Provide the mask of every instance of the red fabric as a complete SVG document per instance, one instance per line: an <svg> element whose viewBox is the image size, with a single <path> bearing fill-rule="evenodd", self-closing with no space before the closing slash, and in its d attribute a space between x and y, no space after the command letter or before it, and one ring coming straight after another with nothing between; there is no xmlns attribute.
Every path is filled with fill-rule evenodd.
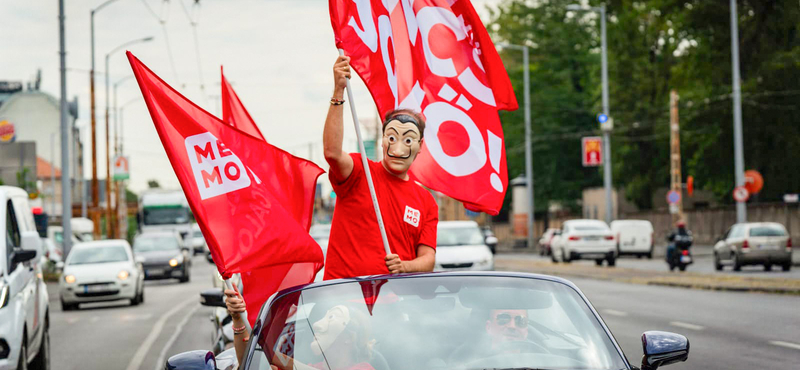
<svg viewBox="0 0 800 370"><path fill-rule="evenodd" d="M337 47L342 48L351 58L351 64L370 90L381 115L397 107L413 108L425 116L427 124L423 149L411 168L411 176L424 185L461 201L470 209L495 214L500 210L508 183L503 133L497 109L514 110L518 108L513 90L503 65L486 30L468 0L425 0L407 1L361 0L357 1L329 0L330 13Z"/></svg>
<svg viewBox="0 0 800 370"><path fill-rule="evenodd" d="M260 284L245 288L244 293L251 319L255 319L260 304L246 296L252 293L267 297L277 289L292 284L310 282L323 265L323 255L319 246L308 234L316 180L323 171L313 163L293 156L237 129L224 124L218 119L195 105L164 82L129 52L128 57L162 143L195 217L207 241L211 253L221 275L228 279L232 274L258 270L267 279Z"/></svg>
<svg viewBox="0 0 800 370"><path fill-rule="evenodd" d="M223 122L237 128L246 133L266 141L259 129L228 81L225 77L221 66L221 94L222 104Z"/></svg>
<svg viewBox="0 0 800 370"><path fill-rule="evenodd" d="M324 280L339 278L390 273L385 263L385 252L368 187L360 154L352 153L354 168L349 177L342 182L332 171L329 175L336 197L327 254ZM417 247L424 244L435 249L438 218L438 207L431 193L413 181L404 181L390 174L380 163L368 160L391 251L399 255L401 260L411 260L417 257Z"/></svg>

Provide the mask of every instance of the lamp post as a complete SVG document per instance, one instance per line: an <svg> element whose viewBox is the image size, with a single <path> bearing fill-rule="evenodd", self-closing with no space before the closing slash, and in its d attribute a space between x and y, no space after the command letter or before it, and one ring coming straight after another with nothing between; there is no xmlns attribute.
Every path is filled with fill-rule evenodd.
<svg viewBox="0 0 800 370"><path fill-rule="evenodd" d="M601 58L602 78L602 94L603 114L610 118L609 109L608 74L607 57L606 26L606 11L605 4L598 7L585 8L576 4L566 6L566 10L577 11L588 11L598 13L600 17L601 25L601 44L602 54ZM610 139L609 134L610 130L603 130L603 151L604 183L606 203L606 211L605 222L610 223L613 219L612 185Z"/></svg>
<svg viewBox="0 0 800 370"><path fill-rule="evenodd" d="M117 89L119 85L131 79L135 75L129 75L122 78L113 84L113 95L114 127L114 151L117 155L121 154L119 147L119 132L118 119L117 96Z"/></svg>
<svg viewBox="0 0 800 370"><path fill-rule="evenodd" d="M528 209L527 226L528 231L527 244L529 248L533 248L535 239L534 192L531 136L532 138L530 99L530 82L529 47L525 45L519 45L502 43L497 46L523 51L523 63L525 70L523 76L524 86L524 90L525 152L526 191L528 196Z"/></svg>
<svg viewBox="0 0 800 370"><path fill-rule="evenodd" d="M99 194L97 172L97 160L96 129L95 96L94 80L95 66L94 15L103 8L116 0L108 0L91 10L90 15L91 56L90 83L91 129L92 168L92 181L91 185L92 191L92 207L96 216L99 205ZM95 221L95 237L99 236L100 230L99 223ZM95 217L91 217L96 221Z"/></svg>
<svg viewBox="0 0 800 370"><path fill-rule="evenodd" d="M124 153L124 108L133 103L137 102L141 102L143 101L141 97L136 97L121 105L119 109L119 125L120 133L119 150L120 154Z"/></svg>
<svg viewBox="0 0 800 370"><path fill-rule="evenodd" d="M734 119L734 140L735 180L736 186L745 186L743 143L742 132L741 91L738 40L738 20L736 0L730 0L731 30L732 73L732 87ZM743 223L747 221L747 212L746 203L737 201L736 205L737 223Z"/></svg>
<svg viewBox="0 0 800 370"><path fill-rule="evenodd" d="M109 113L109 62L110 56L117 51L133 44L152 41L153 37L147 37L127 42L113 49L107 54L105 56L105 93L106 97L105 102L106 107L105 112L106 142L106 203L106 215L107 235L114 238L115 234L112 229L113 222L112 218L111 195L110 154L110 136Z"/></svg>

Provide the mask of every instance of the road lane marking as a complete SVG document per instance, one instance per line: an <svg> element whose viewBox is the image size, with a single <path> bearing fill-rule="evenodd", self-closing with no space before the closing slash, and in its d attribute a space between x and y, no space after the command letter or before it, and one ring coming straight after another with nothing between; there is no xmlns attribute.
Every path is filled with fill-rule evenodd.
<svg viewBox="0 0 800 370"><path fill-rule="evenodd" d="M197 302L196 298L192 298L182 304L175 307L169 311L157 321L150 333L138 349L131 360L126 370L138 370L150 349L160 334L167 320L173 315L183 309L190 304Z"/></svg>
<svg viewBox="0 0 800 370"><path fill-rule="evenodd" d="M189 320L201 306L200 304L197 304L183 319L178 325L169 339L164 346L157 360L155 365L154 370L163 370L165 362L167 353L182 332L183 328Z"/></svg>
<svg viewBox="0 0 800 370"><path fill-rule="evenodd" d="M782 341L769 341L770 344L774 345L793 349L800 350L800 344Z"/></svg>
<svg viewBox="0 0 800 370"><path fill-rule="evenodd" d="M610 309L605 309L602 311L606 314L614 316L624 317L628 315L628 313L626 312Z"/></svg>
<svg viewBox="0 0 800 370"><path fill-rule="evenodd" d="M80 321L80 317L76 317L72 316L74 317L68 317L66 318L66 322L69 324L73 324L79 321Z"/></svg>
<svg viewBox="0 0 800 370"><path fill-rule="evenodd" d="M699 331L704 329L704 327L702 326L696 325L694 324L681 322L677 321L674 321L669 323L670 325L687 329Z"/></svg>

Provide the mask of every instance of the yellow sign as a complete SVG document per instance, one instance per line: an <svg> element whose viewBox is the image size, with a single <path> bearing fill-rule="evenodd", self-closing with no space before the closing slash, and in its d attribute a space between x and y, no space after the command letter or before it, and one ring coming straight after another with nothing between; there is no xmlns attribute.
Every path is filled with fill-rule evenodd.
<svg viewBox="0 0 800 370"><path fill-rule="evenodd" d="M0 142L5 143L9 143L15 141L15 128L13 124L6 120L0 120Z"/></svg>

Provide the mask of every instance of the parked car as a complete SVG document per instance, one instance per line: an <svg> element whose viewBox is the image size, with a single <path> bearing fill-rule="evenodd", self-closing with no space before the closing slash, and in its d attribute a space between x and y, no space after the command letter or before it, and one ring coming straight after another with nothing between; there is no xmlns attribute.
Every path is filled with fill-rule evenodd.
<svg viewBox="0 0 800 370"><path fill-rule="evenodd" d="M409 369L634 369L598 313L575 285L561 278L522 273L474 272L449 272L406 275L384 275L326 281L280 291L264 304L257 318L241 366L237 364L234 348L216 355L206 350L185 352L168 358L165 369L269 369L269 359L277 359L296 368L325 363L338 364L336 368ZM682 335L650 330L642 335L643 353L642 368L648 369L688 360L689 340ZM340 334L353 339L347 350L342 350Z"/></svg>
<svg viewBox="0 0 800 370"><path fill-rule="evenodd" d="M183 244L183 239L177 231L153 231L142 234L139 234L134 240L133 249L136 261L142 264L144 273L145 280L158 279L166 279L177 278L182 283L190 281L191 258L191 254L188 247Z"/></svg>
<svg viewBox="0 0 800 370"><path fill-rule="evenodd" d="M79 308L79 304L84 303L112 301L128 299L131 305L138 305L144 302L144 277L141 265L135 262L130 246L127 241L119 239L85 242L73 246L66 260L62 276L59 280L59 293L63 311L69 311Z"/></svg>
<svg viewBox="0 0 800 370"><path fill-rule="evenodd" d="M541 238L539 239L538 243L540 248L539 253L543 256L547 256L552 254L551 246L551 242L553 238L560 230L556 228L548 228L543 234Z"/></svg>
<svg viewBox="0 0 800 370"><path fill-rule="evenodd" d="M784 271L790 271L792 263L792 242L784 226L778 223L766 222L762 223L742 223L733 225L723 236L718 239L714 247L714 264L717 271L721 271L725 264L732 266L734 271L740 271L742 266L749 265L763 265L765 270L770 271L773 265L780 265Z"/></svg>
<svg viewBox="0 0 800 370"><path fill-rule="evenodd" d="M206 240L199 226L200 225L196 223L192 225L192 230L190 236L186 238L187 242L185 242L191 246L194 255L201 254L210 254L208 248Z"/></svg>
<svg viewBox="0 0 800 370"><path fill-rule="evenodd" d="M437 229L437 250L434 271L462 270L489 271L494 270L494 256L485 241L484 235L475 221L439 221Z"/></svg>
<svg viewBox="0 0 800 370"><path fill-rule="evenodd" d="M46 286L42 278L41 259L44 254L40 235L36 229L34 219L28 201L28 195L23 189L7 186L0 186L0 223L3 227L3 235L0 239L0 303L0 369L50 369L49 314L49 300Z"/></svg>
<svg viewBox="0 0 800 370"><path fill-rule="evenodd" d="M579 219L564 222L559 237L554 240L552 247L553 260L556 262L563 262L568 263L573 260L586 259L595 260L597 265L602 265L603 260L607 262L608 266L615 266L616 258L616 245L615 238L611 230L605 222L597 220Z"/></svg>
<svg viewBox="0 0 800 370"><path fill-rule="evenodd" d="M640 258L645 256L649 259L652 259L654 247L654 230L651 222L646 220L616 220L611 222L610 227L616 238L618 256L627 255L634 255Z"/></svg>

